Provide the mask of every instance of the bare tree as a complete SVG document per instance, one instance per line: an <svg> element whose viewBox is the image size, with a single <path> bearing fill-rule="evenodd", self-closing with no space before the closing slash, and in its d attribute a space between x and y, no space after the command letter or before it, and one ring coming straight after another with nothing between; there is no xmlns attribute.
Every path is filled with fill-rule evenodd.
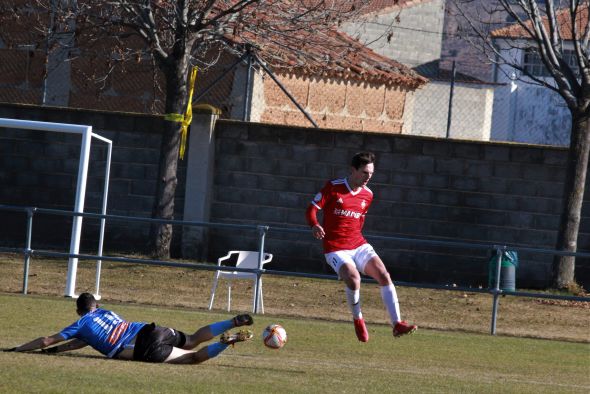
<svg viewBox="0 0 590 394"><path fill-rule="evenodd" d="M216 57L213 53L228 50L237 54L251 47L263 61L284 62L283 67L298 67L310 46L322 46L321 36L339 23L355 16L371 0L121 0L10 0L0 5L0 18L14 18L29 23L32 14L37 16L38 36L45 40L57 31L75 33L75 45L82 57L89 49L110 51L109 60L113 65L106 74L118 63L148 55L162 73L165 85L164 114L184 114L189 94L189 75L191 66L199 64L214 65ZM156 218L173 219L181 125L178 121L167 121L162 137L156 197L152 216ZM152 227L153 254L158 257L169 257L172 234L172 225L160 224ZM319 69L338 59L307 59L307 67ZM268 44L273 47L272 51L257 50Z"/></svg>
<svg viewBox="0 0 590 394"><path fill-rule="evenodd" d="M589 118L590 114L590 24L588 16L589 0L496 0L490 1L452 0L458 12L457 17L462 18L464 37L502 71L508 67L521 80L539 85L558 93L566 103L572 118L569 149L564 183L563 204L556 247L558 251L576 252L590 148ZM554 261L554 287L565 288L575 283L575 256L555 256ZM530 51L540 58L550 77L546 78L533 75L522 63L520 58L513 56L515 50ZM504 18L497 18L498 14L508 15L514 24L501 29L497 22Z"/></svg>

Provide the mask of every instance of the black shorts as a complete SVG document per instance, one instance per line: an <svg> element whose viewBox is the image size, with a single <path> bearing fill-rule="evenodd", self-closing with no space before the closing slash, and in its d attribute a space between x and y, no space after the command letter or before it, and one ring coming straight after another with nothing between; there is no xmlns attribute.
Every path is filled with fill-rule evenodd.
<svg viewBox="0 0 590 394"><path fill-rule="evenodd" d="M173 350L173 347L182 347L186 342L186 335L182 332L170 328L158 326L154 323L146 324L136 335L133 358L138 361L154 362L155 363L164 362Z"/></svg>

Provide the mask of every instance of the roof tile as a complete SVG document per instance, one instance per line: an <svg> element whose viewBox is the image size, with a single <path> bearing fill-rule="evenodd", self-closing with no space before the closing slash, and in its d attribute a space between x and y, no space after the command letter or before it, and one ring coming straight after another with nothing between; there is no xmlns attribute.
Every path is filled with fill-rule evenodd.
<svg viewBox="0 0 590 394"><path fill-rule="evenodd" d="M410 68L394 60L378 54L351 37L333 28L322 31L311 32L301 31L294 33L289 37L282 35L260 37L252 33L245 33L240 38L230 37L237 44L249 43L258 48L257 53L273 70L285 73L292 73L311 76L320 76L349 79L357 81L390 85L402 85L415 88L424 84L428 81ZM289 51L284 49L295 47L299 48Z"/></svg>
<svg viewBox="0 0 590 394"><path fill-rule="evenodd" d="M521 24L517 23L498 29L494 30L491 34L493 38L532 38L527 30L532 28L532 20L526 20L523 27ZM556 16L560 28L561 38L567 40L572 40L572 20L569 14L569 9L565 8L557 11ZM588 6L580 6L580 10L576 15L576 22L578 25L578 29L577 29L581 36L585 30L588 22ZM542 18L546 29L549 30L549 23L547 17Z"/></svg>

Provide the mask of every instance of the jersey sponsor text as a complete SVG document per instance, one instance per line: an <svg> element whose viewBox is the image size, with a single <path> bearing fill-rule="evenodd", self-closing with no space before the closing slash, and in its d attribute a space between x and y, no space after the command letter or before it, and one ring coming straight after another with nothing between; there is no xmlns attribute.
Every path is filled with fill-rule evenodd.
<svg viewBox="0 0 590 394"><path fill-rule="evenodd" d="M356 219L359 219L362 215L362 213L343 209L335 208L334 210L334 214L338 216L352 217Z"/></svg>

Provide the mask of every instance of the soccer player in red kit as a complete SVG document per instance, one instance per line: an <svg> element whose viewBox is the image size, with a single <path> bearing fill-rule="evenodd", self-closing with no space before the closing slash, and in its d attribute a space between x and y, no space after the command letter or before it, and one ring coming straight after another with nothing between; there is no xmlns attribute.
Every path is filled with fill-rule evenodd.
<svg viewBox="0 0 590 394"><path fill-rule="evenodd" d="M346 295L348 304L353 316L356 335L360 342L367 342L369 337L361 311L360 302L360 293L361 273L369 276L376 280L380 286L381 296L390 317L394 337L413 333L418 327L401 320L398 300L395 287L383 262L361 233L366 214L373 199L373 192L366 186L374 171L375 154L369 152L359 152L352 157L350 174L347 178L330 180L315 197L306 210L306 218L315 238L322 239L326 261L346 284ZM323 209L323 226L318 222L316 213Z"/></svg>

